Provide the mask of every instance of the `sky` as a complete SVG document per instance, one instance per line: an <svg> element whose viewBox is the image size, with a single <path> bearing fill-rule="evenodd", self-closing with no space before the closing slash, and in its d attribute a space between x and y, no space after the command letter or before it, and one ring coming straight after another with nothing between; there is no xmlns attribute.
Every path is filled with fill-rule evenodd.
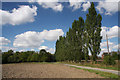
<svg viewBox="0 0 120 80"><path fill-rule="evenodd" d="M1 31L2 29L2 35L0 38L0 46L2 47L2 51L6 51L11 49L15 51L25 51L29 50L33 51L38 51L42 49L46 49L49 52L54 53L55 51L55 45L56 41L59 37L60 36L65 36L67 31L69 30L69 27L72 27L72 23L74 20L78 20L79 17L83 17L84 21L86 18L86 14L88 13L88 9L90 6L91 2L87 1L88 2L73 2L73 0L68 0L68 2L58 2L55 0L56 2L42 2L36 1L38 2L33 2L33 0L26 2L2 2L2 9L0 9L0 19L0 25L2 26ZM104 0L106 1L94 2L96 11L101 14L102 18L102 27L101 35L103 38L101 44L101 51L100 56L101 56L103 52L107 52L106 35L107 33L108 37L109 47L110 51L117 51L118 49L118 38L119 38L118 34L118 30L120 30L120 29L118 26L118 13L119 11L117 2L108 2L108 0Z"/></svg>

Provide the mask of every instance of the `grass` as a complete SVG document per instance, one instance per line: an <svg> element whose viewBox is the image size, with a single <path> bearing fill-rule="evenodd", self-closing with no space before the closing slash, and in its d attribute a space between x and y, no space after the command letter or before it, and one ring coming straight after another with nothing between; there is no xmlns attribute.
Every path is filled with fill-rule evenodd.
<svg viewBox="0 0 120 80"><path fill-rule="evenodd" d="M80 69L91 72L91 73L95 73L103 77L108 78L118 78L119 76L115 74L106 72L99 71L95 70L88 69L78 68L73 66L69 66L75 68Z"/></svg>
<svg viewBox="0 0 120 80"><path fill-rule="evenodd" d="M101 63L102 64L97 64L85 63L84 64L78 63L73 63L63 62L63 63L76 65L79 66L84 66L97 68L108 69L114 70L118 70L118 64L114 65L105 65Z"/></svg>

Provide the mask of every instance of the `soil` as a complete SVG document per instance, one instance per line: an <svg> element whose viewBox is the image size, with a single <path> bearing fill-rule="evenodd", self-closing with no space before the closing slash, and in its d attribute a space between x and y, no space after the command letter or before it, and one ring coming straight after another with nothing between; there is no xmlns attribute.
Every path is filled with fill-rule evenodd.
<svg viewBox="0 0 120 80"><path fill-rule="evenodd" d="M104 78L102 77L101 76L94 73L90 73L90 72L79 69L78 69L64 65L65 64L49 64L45 63L47 64L33 63L21 63L17 64L3 64L2 66L3 70L2 68L2 74L3 78Z"/></svg>

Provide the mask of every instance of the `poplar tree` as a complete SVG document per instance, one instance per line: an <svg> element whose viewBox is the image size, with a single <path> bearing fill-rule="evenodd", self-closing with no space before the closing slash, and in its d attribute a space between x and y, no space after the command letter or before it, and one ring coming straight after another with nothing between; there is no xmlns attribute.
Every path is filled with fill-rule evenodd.
<svg viewBox="0 0 120 80"><path fill-rule="evenodd" d="M92 60L95 61L96 61L96 58L97 56L100 52L100 45L102 37L100 36L101 28L101 24L102 18L100 14L97 15L97 13L94 6L94 3L92 2L91 6L88 10L88 14L86 16L85 26L86 30L86 37L87 41L86 44L87 42L87 47L88 47L92 55Z"/></svg>

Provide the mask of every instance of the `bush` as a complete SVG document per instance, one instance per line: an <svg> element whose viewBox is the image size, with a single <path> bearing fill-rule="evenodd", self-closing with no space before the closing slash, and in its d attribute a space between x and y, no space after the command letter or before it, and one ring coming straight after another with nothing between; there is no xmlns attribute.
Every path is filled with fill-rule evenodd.
<svg viewBox="0 0 120 80"><path fill-rule="evenodd" d="M105 56L103 60L103 63L107 65L115 65L116 63L114 59L110 56L108 55L109 56Z"/></svg>

